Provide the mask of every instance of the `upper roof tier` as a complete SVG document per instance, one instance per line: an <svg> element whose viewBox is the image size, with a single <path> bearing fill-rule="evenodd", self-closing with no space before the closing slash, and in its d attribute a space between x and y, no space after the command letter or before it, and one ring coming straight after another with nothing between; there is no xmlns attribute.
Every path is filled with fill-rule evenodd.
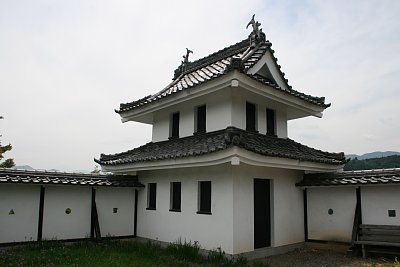
<svg viewBox="0 0 400 267"><path fill-rule="evenodd" d="M271 42L265 39L265 34L260 31L260 37L254 42L254 37L251 33L248 38L242 41L225 48L208 56L192 62L187 61L188 55L191 51L189 49L184 62L175 70L173 81L162 90L153 95L150 95L136 101L120 104L120 109L115 111L123 116L124 113L142 107L173 95L178 94L186 90L208 82L226 74L235 69L236 69L253 79L279 91L295 97L307 103L325 109L331 105L325 103L325 97L316 97L299 92L295 90L289 85L284 73L281 70L281 66L277 64L277 59L274 55L274 51L271 47ZM267 52L271 56L274 67L277 70L274 78L268 70L264 75L254 71L254 68Z"/></svg>

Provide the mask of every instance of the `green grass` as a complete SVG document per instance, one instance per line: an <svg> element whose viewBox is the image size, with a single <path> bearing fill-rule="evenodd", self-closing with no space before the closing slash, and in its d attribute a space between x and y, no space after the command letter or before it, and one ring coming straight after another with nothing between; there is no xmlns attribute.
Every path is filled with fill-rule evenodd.
<svg viewBox="0 0 400 267"><path fill-rule="evenodd" d="M225 257L225 253L219 249L210 252L206 255L201 254L199 243L184 242L178 241L164 248L157 244L153 243L145 243L132 240L104 240L100 242L85 241L68 244L58 241L48 241L30 244L8 249L4 251L0 251L0 266L4 267L13 266L97 266L206 266L231 266L235 267L246 266L255 266L264 267L269 265L258 263L248 264L245 258L240 258L232 260Z"/></svg>

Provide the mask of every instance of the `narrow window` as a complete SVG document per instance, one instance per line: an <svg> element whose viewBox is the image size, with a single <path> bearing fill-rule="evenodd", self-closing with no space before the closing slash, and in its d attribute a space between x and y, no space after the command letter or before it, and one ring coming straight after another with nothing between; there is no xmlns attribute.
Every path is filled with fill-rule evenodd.
<svg viewBox="0 0 400 267"><path fill-rule="evenodd" d="M171 195L170 204L170 211L181 211L181 182L171 182L170 187L170 197Z"/></svg>
<svg viewBox="0 0 400 267"><path fill-rule="evenodd" d="M246 102L246 130L249 131L256 131L256 105L248 102Z"/></svg>
<svg viewBox="0 0 400 267"><path fill-rule="evenodd" d="M179 138L179 125L180 113L178 112L172 114L171 119L170 128L171 126L170 137L173 138Z"/></svg>
<svg viewBox="0 0 400 267"><path fill-rule="evenodd" d="M198 214L211 214L211 181L200 181L199 184L199 191L198 196L199 194Z"/></svg>
<svg viewBox="0 0 400 267"><path fill-rule="evenodd" d="M275 111L267 108L266 110L267 122L267 135L276 135L276 131L275 127L276 123L276 118Z"/></svg>
<svg viewBox="0 0 400 267"><path fill-rule="evenodd" d="M155 210L156 208L156 198L157 184L155 183L148 183L147 194L147 209L150 210Z"/></svg>
<svg viewBox="0 0 400 267"><path fill-rule="evenodd" d="M197 107L195 113L195 128L196 126L195 132L198 133L205 133L206 131L206 105L202 105L202 106Z"/></svg>

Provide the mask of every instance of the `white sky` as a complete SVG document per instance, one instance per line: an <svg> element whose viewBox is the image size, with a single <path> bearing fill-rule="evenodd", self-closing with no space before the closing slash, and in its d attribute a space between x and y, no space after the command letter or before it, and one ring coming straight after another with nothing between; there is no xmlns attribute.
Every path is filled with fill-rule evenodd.
<svg viewBox="0 0 400 267"><path fill-rule="evenodd" d="M333 105L325 111L323 119L309 118L289 122L289 137L308 146L329 151L361 154L372 151L400 150L400 89L400 1L392 0L262 1L252 0L208 1L126 1L72 0L67 1L43 0L0 0L0 114L6 118L0 121L1 140L3 144L11 143L14 149L4 155L14 158L17 165L30 165L35 168L71 171L92 170L95 164L92 159L100 154L121 152L149 142L151 138L151 126L132 122L122 124L118 115L114 111L121 102L129 102L158 91L171 81L175 69L180 63L186 47L194 51L190 59L195 60L246 38L250 31L244 28L254 13L270 41L282 68L294 89L314 96L323 96Z"/></svg>

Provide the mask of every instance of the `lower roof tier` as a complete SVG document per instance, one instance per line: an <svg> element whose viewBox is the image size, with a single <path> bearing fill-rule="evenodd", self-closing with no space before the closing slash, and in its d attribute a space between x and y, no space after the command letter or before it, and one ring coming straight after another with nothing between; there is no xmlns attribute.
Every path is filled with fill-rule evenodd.
<svg viewBox="0 0 400 267"><path fill-rule="evenodd" d="M48 171L36 171L26 170L6 169L0 168L0 184L26 184L49 185L58 185L81 186L110 187L124 187L141 188L145 186L138 181L137 176L127 175L106 175L94 174L72 173Z"/></svg>
<svg viewBox="0 0 400 267"><path fill-rule="evenodd" d="M352 171L348 171L332 173L311 173L304 175L304 179L295 185L302 187L313 187L336 186L350 186L373 185L396 184L400 184L400 168L395 169L378 169L372 170Z"/></svg>
<svg viewBox="0 0 400 267"><path fill-rule="evenodd" d="M233 147L237 147L263 156L297 160L307 162L319 163L331 165L343 165L346 161L344 153L329 153L306 146L287 138L280 138L276 137L243 130L233 127L225 128L227 129L201 134L197 134L187 137L158 142L151 142L144 145L125 152L109 155L101 154L99 158L94 161L104 166L115 166L140 163L193 157L197 157L222 151Z"/></svg>

